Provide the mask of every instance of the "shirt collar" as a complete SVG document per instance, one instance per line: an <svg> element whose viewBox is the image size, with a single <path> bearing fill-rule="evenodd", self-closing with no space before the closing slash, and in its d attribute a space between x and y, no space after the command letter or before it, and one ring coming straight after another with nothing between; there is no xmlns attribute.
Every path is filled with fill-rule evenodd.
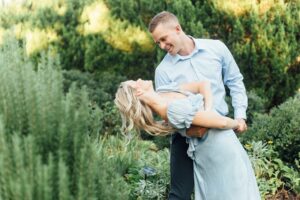
<svg viewBox="0 0 300 200"><path fill-rule="evenodd" d="M195 47L191 54L190 54L186 56L182 56L178 54L177 54L173 56L169 54L171 57L173 65L174 64L178 62L179 60L183 60L191 58L192 56L200 50L204 50L205 48L202 43L202 46L199 41L200 40L197 40L191 36L189 34L188 37L189 37L194 41Z"/></svg>

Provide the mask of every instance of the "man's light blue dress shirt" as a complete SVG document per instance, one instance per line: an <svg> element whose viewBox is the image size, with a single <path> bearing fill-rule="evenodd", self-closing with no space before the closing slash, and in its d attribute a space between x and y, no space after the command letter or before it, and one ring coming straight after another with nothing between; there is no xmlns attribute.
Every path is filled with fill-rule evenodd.
<svg viewBox="0 0 300 200"><path fill-rule="evenodd" d="M246 119L246 110L248 104L245 87L243 81L243 77L232 55L224 43L218 40L204 39L193 39L195 44L195 49L189 56L181 56L177 54L174 56L167 54L156 69L155 74L155 84L156 88L169 84L172 82L183 83L199 81L210 81L213 95L213 103L214 107L221 115L228 115L228 107L225 101L225 97L226 93L224 85L228 86L232 100L232 105L234 109L234 117Z"/></svg>

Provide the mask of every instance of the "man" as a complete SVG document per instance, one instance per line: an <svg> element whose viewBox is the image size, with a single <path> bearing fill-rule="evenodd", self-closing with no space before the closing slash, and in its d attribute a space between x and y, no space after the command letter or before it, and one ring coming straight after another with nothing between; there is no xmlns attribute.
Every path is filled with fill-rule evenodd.
<svg viewBox="0 0 300 200"><path fill-rule="evenodd" d="M168 84L174 81L180 83L206 80L210 81L214 98L214 107L221 115L228 115L228 107L224 99L225 95L225 84L230 90L230 94L232 98L232 103L234 110L234 116L239 122L239 126L235 131L240 133L245 131L247 127L245 120L246 118L247 100L246 91L243 82L243 78L235 61L232 55L226 46L221 41L206 39L196 39L190 36L186 35L182 29L176 16L169 12L163 11L152 18L149 24L149 30L155 42L159 47L167 52L167 53L155 71L155 83L156 87ZM186 154L188 146L186 143L185 133L176 133L172 135L171 156L171 185L169 197L170 200L189 200L194 187L193 172L193 165L192 161ZM197 135L205 133L206 129L198 127L198 128L193 127L192 130L187 130L187 135ZM191 133L196 131L196 134Z"/></svg>

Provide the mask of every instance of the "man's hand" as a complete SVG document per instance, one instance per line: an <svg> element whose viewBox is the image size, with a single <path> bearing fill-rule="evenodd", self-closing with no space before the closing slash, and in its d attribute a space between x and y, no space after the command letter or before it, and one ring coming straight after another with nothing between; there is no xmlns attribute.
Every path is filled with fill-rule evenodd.
<svg viewBox="0 0 300 200"><path fill-rule="evenodd" d="M194 137L201 137L206 133L208 129L203 127L198 126L194 126L192 125L188 130L187 128L186 134L187 136Z"/></svg>
<svg viewBox="0 0 300 200"><path fill-rule="evenodd" d="M238 126L235 130L235 132L240 133L242 133L246 131L247 129L247 125L244 119L236 119L238 122Z"/></svg>

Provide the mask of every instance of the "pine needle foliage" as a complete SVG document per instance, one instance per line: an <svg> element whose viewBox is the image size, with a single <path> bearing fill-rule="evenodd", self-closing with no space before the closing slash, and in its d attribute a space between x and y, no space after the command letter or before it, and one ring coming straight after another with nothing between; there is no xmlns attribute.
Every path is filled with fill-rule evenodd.
<svg viewBox="0 0 300 200"><path fill-rule="evenodd" d="M29 61L19 43L14 39L8 38L6 43L0 48L0 137L0 199L9 199L13 200L26 199L54 200L65 199L127 199L128 191L126 184L119 173L115 172L116 166L100 151L98 137L101 126L102 113L97 106L91 106L86 90L72 86L65 95L63 91L63 78L58 59L53 56L50 51L43 54L37 67Z"/></svg>

